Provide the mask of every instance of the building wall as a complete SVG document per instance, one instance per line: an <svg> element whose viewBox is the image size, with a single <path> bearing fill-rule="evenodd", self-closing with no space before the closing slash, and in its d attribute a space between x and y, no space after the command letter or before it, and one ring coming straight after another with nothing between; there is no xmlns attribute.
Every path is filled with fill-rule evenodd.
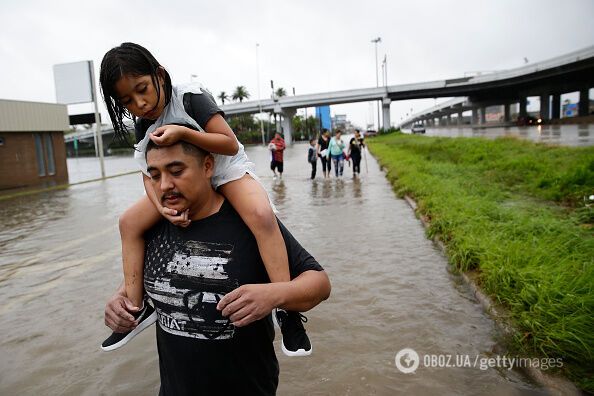
<svg viewBox="0 0 594 396"><path fill-rule="evenodd" d="M69 129L69 123L67 109L66 105L60 104L17 101L12 100L0 99L0 131L23 132L28 132L37 131L41 132L52 131L64 131Z"/></svg>
<svg viewBox="0 0 594 396"><path fill-rule="evenodd" d="M62 131L58 132L0 132L0 138L2 142L0 146L0 189L39 186L47 186L68 183L68 177L66 159L66 149ZM35 137L37 133L41 138L44 169L45 176L39 174ZM49 175L49 160L45 136L51 136L55 169L55 174Z"/></svg>

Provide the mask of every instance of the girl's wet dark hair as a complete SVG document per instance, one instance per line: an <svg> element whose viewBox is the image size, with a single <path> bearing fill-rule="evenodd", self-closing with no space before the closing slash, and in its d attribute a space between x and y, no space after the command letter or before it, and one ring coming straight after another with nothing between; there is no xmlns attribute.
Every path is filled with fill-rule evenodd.
<svg viewBox="0 0 594 396"><path fill-rule="evenodd" d="M158 81L159 72L163 76L164 84L165 105L170 103L172 92L172 86L169 74L146 48L134 43L126 42L108 51L104 56L101 65L99 79L102 93L114 130L114 140L129 144L127 139L129 132L124 123L125 118L136 121L136 117L128 111L118 98L115 86L118 80L125 75L139 76L150 75L157 92L157 103L159 103L161 92L161 87Z"/></svg>

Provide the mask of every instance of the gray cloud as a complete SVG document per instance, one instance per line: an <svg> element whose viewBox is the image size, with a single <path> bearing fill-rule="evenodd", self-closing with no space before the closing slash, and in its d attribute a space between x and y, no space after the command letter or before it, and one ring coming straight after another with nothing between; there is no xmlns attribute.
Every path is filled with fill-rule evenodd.
<svg viewBox="0 0 594 396"><path fill-rule="evenodd" d="M134 41L145 45L169 69L175 81L187 82L194 73L214 92L231 91L236 85L245 85L255 99L257 95L255 43L260 43L260 87L263 98L269 96L269 79L290 92L293 86L299 94L375 86L375 58L371 37L382 36L378 55L388 57L388 79L390 84L416 82L461 76L464 72L510 68L522 65L524 56L532 62L548 58L594 44L594 2L588 0L546 1L383 1L371 0L363 2L327 1L181 1L111 1L76 1L47 2L35 1L3 2L0 8L0 98L39 101L55 101L52 64L92 59L97 69L104 52L123 41ZM347 113L350 119L363 126L374 113L366 103L332 107L335 113ZM412 107L416 111L433 104L433 99L392 104L392 120L396 121ZM73 109L91 109L83 105Z"/></svg>

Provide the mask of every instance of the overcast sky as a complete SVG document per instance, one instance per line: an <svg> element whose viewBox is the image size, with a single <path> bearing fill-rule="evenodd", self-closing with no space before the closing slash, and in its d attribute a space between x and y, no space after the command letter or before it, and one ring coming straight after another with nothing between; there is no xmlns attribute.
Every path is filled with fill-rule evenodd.
<svg viewBox="0 0 594 396"><path fill-rule="evenodd" d="M594 0L512 0L472 1L416 0L412 1L378 0L355 1L319 0L285 1L280 0L168 1L16 1L0 0L0 98L48 102L56 102L52 66L56 64L92 59L97 73L101 58L107 50L125 41L137 42L148 48L169 71L174 82L188 82L193 74L216 95L221 91L232 92L237 85L246 85L252 99L257 99L256 43L260 44L260 90L262 98L270 96L270 79L291 94L294 86L297 94L313 93L376 86L374 45L369 40L378 36L383 39L378 48L380 61L387 54L388 84L410 83L463 76L465 72L498 70L523 66L525 57L531 63L594 45ZM345 114L357 125L364 127L376 113L368 103L332 106L332 113ZM415 113L434 104L433 99L392 103L391 120L397 121L413 108ZM93 111L90 105L69 106L71 113Z"/></svg>

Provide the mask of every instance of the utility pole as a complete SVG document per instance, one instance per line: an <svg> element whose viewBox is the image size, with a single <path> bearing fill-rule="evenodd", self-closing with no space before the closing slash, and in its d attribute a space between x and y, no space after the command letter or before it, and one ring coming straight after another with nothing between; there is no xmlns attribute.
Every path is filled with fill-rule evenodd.
<svg viewBox="0 0 594 396"><path fill-rule="evenodd" d="M375 50L376 70L376 87L379 87L379 80L378 59L378 43L381 42L381 37L377 37L377 38L371 40L371 42L375 44ZM380 123L380 113L379 100L377 103L377 118L378 122L377 126L377 130L379 133Z"/></svg>
<svg viewBox="0 0 594 396"><path fill-rule="evenodd" d="M91 80L92 92L94 104L95 122L96 129L95 133L96 139L96 150L98 151L100 163L101 177L105 178L104 156L103 149L102 130L98 107L98 90L95 81L95 77L93 61L89 61Z"/></svg>
<svg viewBox="0 0 594 396"><path fill-rule="evenodd" d="M387 63L387 54L385 54L383 62L384 68L384 80L385 84L384 84L387 88L388 84Z"/></svg>
<svg viewBox="0 0 594 396"><path fill-rule="evenodd" d="M266 142L265 140L263 124L262 115L262 108L260 92L260 85L259 64L259 58L258 53L259 43L256 43L256 52L257 74L257 91L258 97L259 113L260 127L262 139L262 144L266 146Z"/></svg>

